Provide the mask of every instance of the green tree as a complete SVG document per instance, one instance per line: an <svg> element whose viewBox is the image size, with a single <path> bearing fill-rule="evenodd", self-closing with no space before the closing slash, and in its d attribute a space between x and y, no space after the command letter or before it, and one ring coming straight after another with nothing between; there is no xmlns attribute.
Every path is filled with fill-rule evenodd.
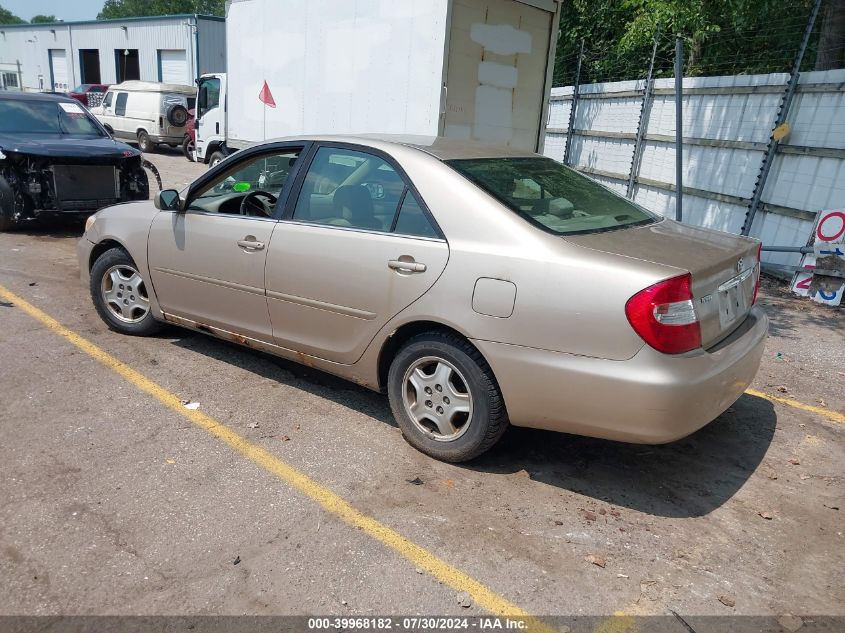
<svg viewBox="0 0 845 633"><path fill-rule="evenodd" d="M684 41L684 75L719 75L788 72L793 62L814 0L571 0L562 6L554 85L567 85L573 81L581 39L586 42L581 77L582 83L643 78L646 74L655 35L659 33L656 66L656 76L673 76L673 51L676 34ZM816 32L805 59L805 68L812 68L819 38Z"/></svg>
<svg viewBox="0 0 845 633"><path fill-rule="evenodd" d="M0 7L0 24L20 24L25 23L25 21L12 13L8 10L1 6Z"/></svg>
<svg viewBox="0 0 845 633"><path fill-rule="evenodd" d="M40 14L33 17L29 22L33 24L42 23L54 23L59 21L55 15L40 15Z"/></svg>
<svg viewBox="0 0 845 633"><path fill-rule="evenodd" d="M225 0L106 0L103 8L98 15L97 19L107 19L182 14L196 14L220 16L225 16Z"/></svg>

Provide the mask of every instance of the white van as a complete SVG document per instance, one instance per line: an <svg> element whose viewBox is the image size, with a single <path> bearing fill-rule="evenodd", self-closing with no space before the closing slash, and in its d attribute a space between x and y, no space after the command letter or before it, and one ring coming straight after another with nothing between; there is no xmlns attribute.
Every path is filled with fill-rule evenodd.
<svg viewBox="0 0 845 633"><path fill-rule="evenodd" d="M196 96L196 86L139 81L127 81L110 87L100 106L90 108L91 112L115 138L137 142L142 152L152 152L158 144L181 145L185 136L189 109L195 108Z"/></svg>

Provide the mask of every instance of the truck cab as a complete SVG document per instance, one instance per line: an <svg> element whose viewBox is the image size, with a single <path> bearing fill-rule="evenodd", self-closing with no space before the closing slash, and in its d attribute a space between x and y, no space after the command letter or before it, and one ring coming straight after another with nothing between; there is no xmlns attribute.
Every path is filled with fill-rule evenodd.
<svg viewBox="0 0 845 633"><path fill-rule="evenodd" d="M196 140L195 145L195 157L198 162L202 162L212 166L219 162L229 153L225 145L227 124L226 117L226 97L227 77L226 73L211 73L202 75L198 82L195 127Z"/></svg>

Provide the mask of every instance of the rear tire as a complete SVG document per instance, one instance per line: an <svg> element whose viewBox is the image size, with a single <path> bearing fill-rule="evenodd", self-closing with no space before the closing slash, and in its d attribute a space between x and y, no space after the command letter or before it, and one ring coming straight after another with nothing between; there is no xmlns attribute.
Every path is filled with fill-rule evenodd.
<svg viewBox="0 0 845 633"><path fill-rule="evenodd" d="M500 438L508 426L508 418L501 392L491 369L479 351L466 340L454 334L443 332L426 332L411 338L397 353L391 364L388 375L388 393L392 411L407 442L422 452L442 461L461 462L475 458L490 449Z"/></svg>
<svg viewBox="0 0 845 633"><path fill-rule="evenodd" d="M151 310L146 282L141 276L132 258L122 248L112 248L98 257L91 269L89 286L94 305L99 315L109 328L124 334L138 336L147 336L158 333L164 325L154 319Z"/></svg>
<svg viewBox="0 0 845 633"><path fill-rule="evenodd" d="M137 136L139 149L144 153L149 153L153 152L155 148L155 144L151 140L147 132L142 130L137 133Z"/></svg>
<svg viewBox="0 0 845 633"><path fill-rule="evenodd" d="M193 153L195 146L194 142L189 135L186 135L181 147L184 155L190 162L195 162L194 154Z"/></svg>

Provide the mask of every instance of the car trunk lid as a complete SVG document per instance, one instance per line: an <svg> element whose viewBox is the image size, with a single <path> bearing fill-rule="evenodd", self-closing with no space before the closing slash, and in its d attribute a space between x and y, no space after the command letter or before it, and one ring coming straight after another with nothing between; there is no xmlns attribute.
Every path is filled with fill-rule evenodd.
<svg viewBox="0 0 845 633"><path fill-rule="evenodd" d="M695 306L700 323L703 348L712 346L727 336L743 322L751 308L757 279L757 256L759 244L756 240L678 223L670 220L664 220L653 224L613 231L567 236L563 239L579 246L664 265L690 272Z"/></svg>

